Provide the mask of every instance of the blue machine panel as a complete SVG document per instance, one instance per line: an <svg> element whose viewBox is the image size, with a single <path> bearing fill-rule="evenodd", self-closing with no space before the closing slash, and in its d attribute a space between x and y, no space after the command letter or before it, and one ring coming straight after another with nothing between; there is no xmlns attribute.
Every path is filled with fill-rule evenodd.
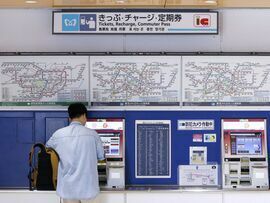
<svg viewBox="0 0 270 203"><path fill-rule="evenodd" d="M33 144L34 140L34 120L32 119L18 119L17 122L17 140L19 143L26 144Z"/></svg>
<svg viewBox="0 0 270 203"><path fill-rule="evenodd" d="M35 112L35 142L39 142L44 143L49 139L45 139L50 137L54 130L58 129L58 128L66 126L68 124L68 113L66 112L60 112L53 111L49 112ZM55 120L56 124L53 123ZM47 126L48 123L48 128ZM51 126L51 130L50 128Z"/></svg>
<svg viewBox="0 0 270 203"><path fill-rule="evenodd" d="M189 146L206 146L208 154L207 161L216 163L220 165L221 161L221 119L226 118L263 118L267 119L267 132L270 132L269 122L270 116L269 111L92 111L88 113L88 118L125 118L125 141L126 185L177 185L178 179L177 169L179 165L185 165L189 164ZM46 142L55 130L68 124L68 115L66 111L32 111L26 112L4 111L0 113L0 125L1 131L0 136L1 140L0 145L0 188L21 187L28 187L28 181L27 176L29 168L28 163L28 154L33 142ZM136 120L171 120L171 178L136 178L135 169L135 124ZM177 122L179 119L184 120L195 119L193 120L207 119L211 119L215 121L215 126L214 130L201 130L193 131L177 130ZM215 143L197 142L193 142L193 134L205 134L208 133L213 133L217 135L217 139Z"/></svg>
<svg viewBox="0 0 270 203"><path fill-rule="evenodd" d="M31 143L34 136L33 131L33 120L29 119L15 118L10 117L6 118L0 118L1 136L0 158L1 162L0 167L0 188L7 188L28 187L28 181L27 177L29 168L28 167L28 156L32 143ZM19 133L18 130L23 130Z"/></svg>
<svg viewBox="0 0 270 203"><path fill-rule="evenodd" d="M49 139L55 131L59 129L68 125L68 118L47 118L45 119L46 125L46 141L49 140Z"/></svg>

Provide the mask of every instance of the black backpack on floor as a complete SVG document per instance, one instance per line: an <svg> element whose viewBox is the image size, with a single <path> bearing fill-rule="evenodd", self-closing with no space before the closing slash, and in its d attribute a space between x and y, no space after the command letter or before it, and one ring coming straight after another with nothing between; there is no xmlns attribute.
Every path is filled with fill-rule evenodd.
<svg viewBox="0 0 270 203"><path fill-rule="evenodd" d="M56 190L57 178L57 173L58 167L59 157L55 150L51 148L46 148L42 143L38 143L33 145L29 154L29 172L28 176L29 180L29 189L32 190ZM34 166L33 161L33 159L35 155L35 148L39 148L40 150L37 155L37 162Z"/></svg>

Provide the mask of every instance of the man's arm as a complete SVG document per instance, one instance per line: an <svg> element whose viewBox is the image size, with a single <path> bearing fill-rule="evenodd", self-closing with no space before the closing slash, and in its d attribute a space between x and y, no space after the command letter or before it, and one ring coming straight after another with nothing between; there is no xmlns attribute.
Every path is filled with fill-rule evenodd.
<svg viewBox="0 0 270 203"><path fill-rule="evenodd" d="M104 160L105 158L104 154L104 150L102 142L100 136L95 132L96 141L97 151L97 159L100 160Z"/></svg>
<svg viewBox="0 0 270 203"><path fill-rule="evenodd" d="M46 146L46 147L50 147L54 149L55 149L55 143L53 137L53 136L47 141Z"/></svg>

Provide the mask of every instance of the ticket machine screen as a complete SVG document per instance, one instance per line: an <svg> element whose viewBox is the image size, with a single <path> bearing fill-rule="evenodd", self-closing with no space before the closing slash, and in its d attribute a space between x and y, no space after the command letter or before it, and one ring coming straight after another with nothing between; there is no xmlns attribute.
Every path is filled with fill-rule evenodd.
<svg viewBox="0 0 270 203"><path fill-rule="evenodd" d="M110 132L112 133L99 133L99 135L102 141L104 149L106 156L119 156L120 154L120 149L121 145L120 140L120 132L115 132L117 133Z"/></svg>
<svg viewBox="0 0 270 203"><path fill-rule="evenodd" d="M261 155L262 153L262 143L261 134L257 134L259 135L249 136L231 136L231 151L232 155Z"/></svg>

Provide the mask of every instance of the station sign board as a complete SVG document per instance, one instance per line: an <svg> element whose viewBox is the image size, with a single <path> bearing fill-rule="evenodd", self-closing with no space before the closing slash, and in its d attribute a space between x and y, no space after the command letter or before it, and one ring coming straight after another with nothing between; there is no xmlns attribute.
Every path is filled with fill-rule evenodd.
<svg viewBox="0 0 270 203"><path fill-rule="evenodd" d="M53 34L218 34L218 12L180 12L167 10L163 11L153 11L134 11L126 12L128 11L100 12L76 12L54 11L53 14Z"/></svg>

